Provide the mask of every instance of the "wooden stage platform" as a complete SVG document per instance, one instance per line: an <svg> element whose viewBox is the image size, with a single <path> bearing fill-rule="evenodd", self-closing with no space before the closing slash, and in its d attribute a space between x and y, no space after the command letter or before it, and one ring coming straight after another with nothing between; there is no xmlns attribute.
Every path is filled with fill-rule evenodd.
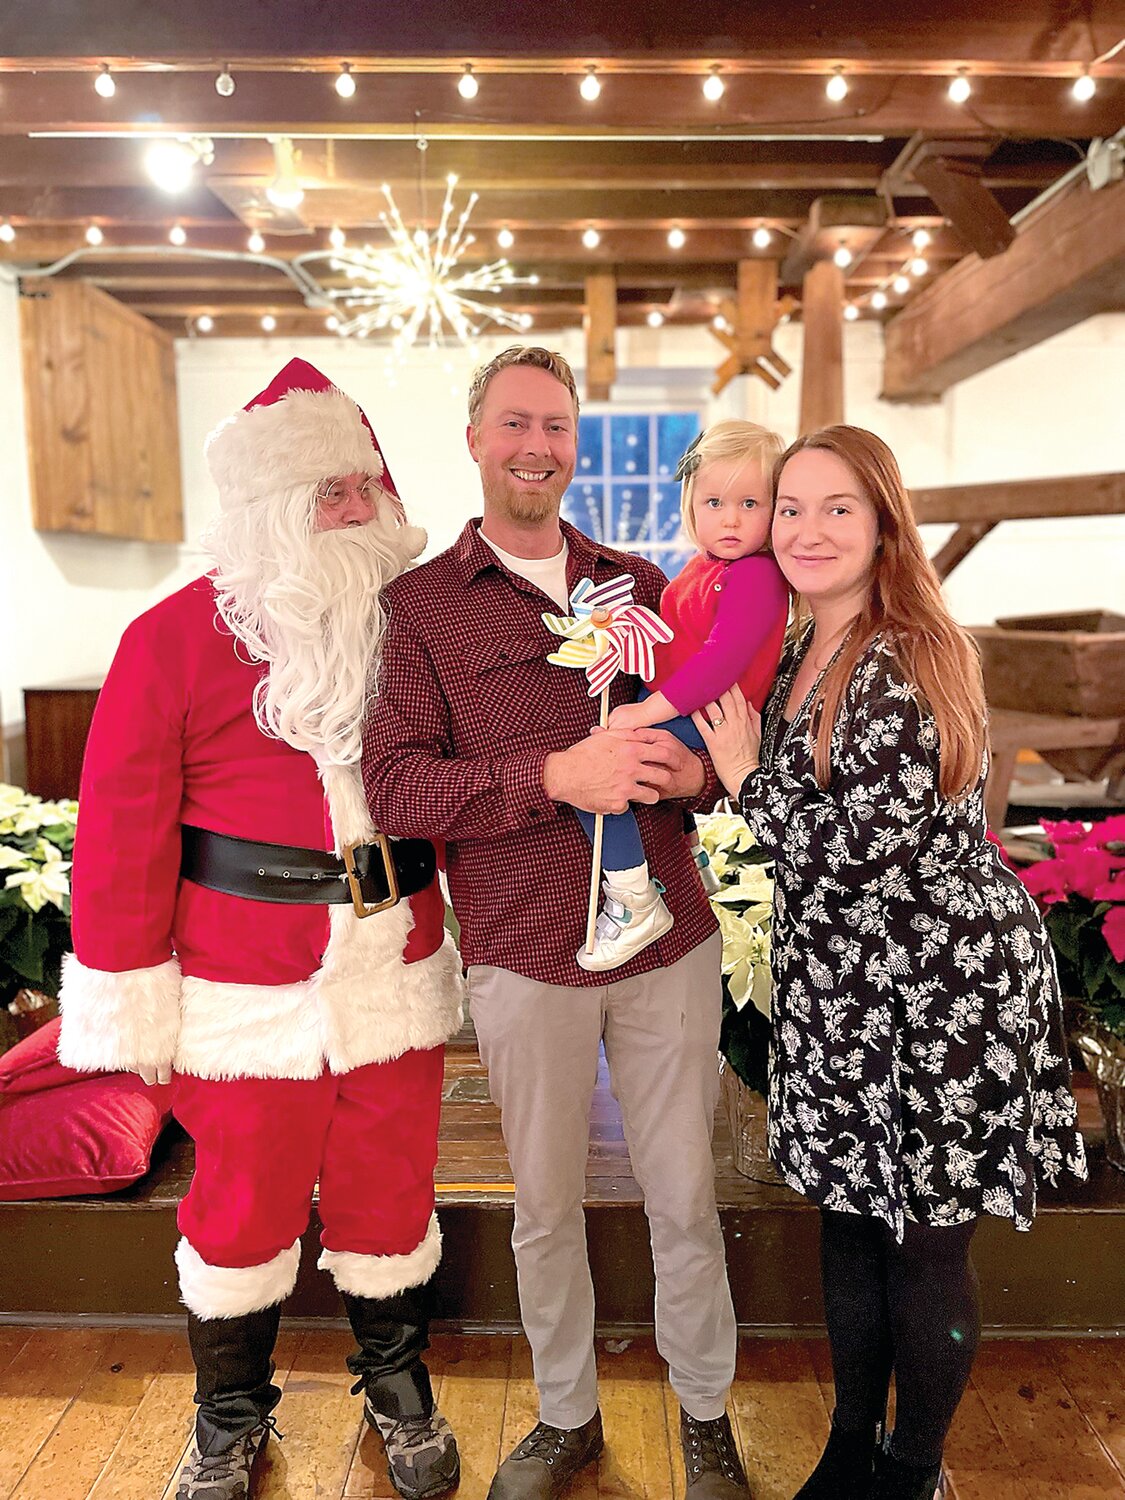
<svg viewBox="0 0 1125 1500"><path fill-rule="evenodd" d="M174 1126L163 1136L151 1174L133 1188L112 1196L0 1205L0 1321L150 1320L181 1315L171 1257L176 1240L175 1210L191 1171L191 1144ZM1106 1164L1092 1091L1079 1089L1092 1169L1089 1183L1046 1195L1033 1232L1019 1235L1006 1221L986 1220L975 1241L987 1327L1010 1332L1108 1332L1125 1327L1125 1177ZM511 1250L512 1184L497 1117L469 1028L448 1051L437 1187L445 1250L437 1281L439 1319L449 1329L502 1331L518 1329L518 1306ZM739 1325L751 1332L812 1331L822 1326L817 1269L817 1216L807 1202L785 1188L751 1181L734 1171L725 1119L719 1111L715 1141L717 1188ZM588 1240L603 1333L651 1328L654 1281L641 1196L629 1170L618 1108L609 1090L604 1064L592 1108L586 1205ZM287 1317L335 1321L342 1313L331 1279L316 1270L318 1224L315 1215L305 1241L300 1275Z"/></svg>

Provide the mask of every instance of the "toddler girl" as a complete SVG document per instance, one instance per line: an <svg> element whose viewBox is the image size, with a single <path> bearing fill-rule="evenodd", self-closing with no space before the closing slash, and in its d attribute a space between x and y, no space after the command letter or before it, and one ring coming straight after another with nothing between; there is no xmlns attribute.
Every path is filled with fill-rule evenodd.
<svg viewBox="0 0 1125 1500"><path fill-rule="evenodd" d="M783 448L777 435L748 421L724 420L708 428L689 448L678 465L684 531L700 551L662 593L661 615L676 633L669 644L656 647L655 692L644 689L638 702L617 707L608 718L609 730L654 726L666 729L691 748L704 748L690 715L736 684L757 710L762 706L778 666L788 614L788 587L768 548L771 523L770 473ZM633 812L605 816L603 859L605 905L597 923L594 952L579 951L576 962L587 971L616 969L669 930L674 919L650 873ZM707 890L716 886L691 819L688 835ZM584 828L593 838L594 815L579 811Z"/></svg>

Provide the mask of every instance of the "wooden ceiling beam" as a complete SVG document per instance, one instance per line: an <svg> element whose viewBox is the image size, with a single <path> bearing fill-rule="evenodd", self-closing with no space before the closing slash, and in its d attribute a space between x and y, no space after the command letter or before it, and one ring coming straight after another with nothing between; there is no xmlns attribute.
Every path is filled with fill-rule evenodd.
<svg viewBox="0 0 1125 1500"><path fill-rule="evenodd" d="M1110 472L1094 474L913 489L911 499L917 524L967 524L1005 520L1125 514L1125 473Z"/></svg>
<svg viewBox="0 0 1125 1500"><path fill-rule="evenodd" d="M883 237L888 217L887 205L883 199L873 196L831 194L820 197L811 205L807 221L791 247L781 267L781 279L788 284L798 284L814 264L832 257L841 246L846 247L857 261Z"/></svg>
<svg viewBox="0 0 1125 1500"><path fill-rule="evenodd" d="M983 163L993 154L995 142L980 138L930 139L919 133L911 139L884 177L883 188L889 196L911 179L918 183L951 223L963 241L983 258L1004 253L1016 235L1008 214L983 179Z"/></svg>
<svg viewBox="0 0 1125 1500"><path fill-rule="evenodd" d="M937 280L887 324L883 392L886 400L932 400L958 381L987 368L1098 312L1125 309L1125 179L1095 191L1081 174L1021 222L1012 246L1003 255L985 261L971 254Z"/></svg>

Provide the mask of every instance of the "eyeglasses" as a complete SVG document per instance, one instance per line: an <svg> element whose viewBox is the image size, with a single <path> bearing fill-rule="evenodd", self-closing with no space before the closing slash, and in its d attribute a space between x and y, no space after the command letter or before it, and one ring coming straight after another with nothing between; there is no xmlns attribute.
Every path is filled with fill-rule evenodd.
<svg viewBox="0 0 1125 1500"><path fill-rule="evenodd" d="M388 494L378 478L370 476L359 486L342 479L328 480L317 489L316 494L318 501L329 509L338 509L343 507L351 496L357 496L366 504L374 508L382 498Z"/></svg>

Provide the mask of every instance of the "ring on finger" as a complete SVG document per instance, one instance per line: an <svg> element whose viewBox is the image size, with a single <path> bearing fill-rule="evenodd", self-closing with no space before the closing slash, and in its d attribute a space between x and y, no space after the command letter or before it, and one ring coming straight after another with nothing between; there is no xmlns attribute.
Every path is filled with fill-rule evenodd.
<svg viewBox="0 0 1125 1500"><path fill-rule="evenodd" d="M711 723L713 728L717 728L722 727L725 723L725 716L719 715L712 719Z"/></svg>

